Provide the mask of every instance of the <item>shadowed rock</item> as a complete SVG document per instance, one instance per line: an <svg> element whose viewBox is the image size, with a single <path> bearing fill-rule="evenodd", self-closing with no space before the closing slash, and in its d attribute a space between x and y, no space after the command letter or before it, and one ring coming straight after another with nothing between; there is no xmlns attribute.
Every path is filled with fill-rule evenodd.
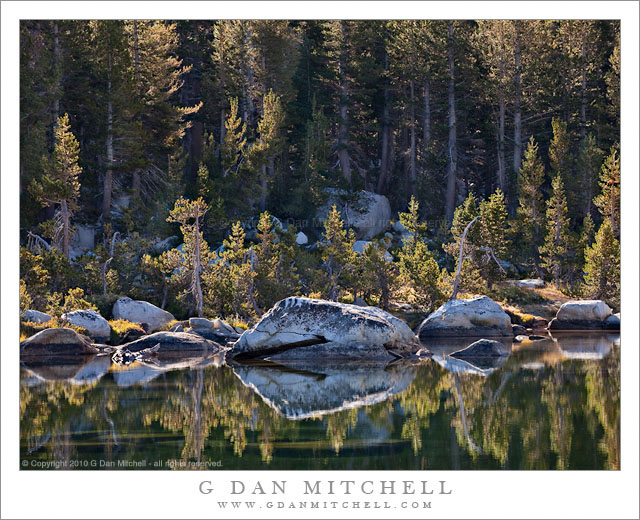
<svg viewBox="0 0 640 520"><path fill-rule="evenodd" d="M482 339L473 343L467 347L450 354L453 357L464 359L476 358L499 357L506 357L510 355L510 351L506 348L504 344L494 340Z"/></svg>
<svg viewBox="0 0 640 520"><path fill-rule="evenodd" d="M290 419L298 420L335 413L342 410L356 408L381 402L406 389L416 376L417 366L400 361L398 365L382 363L333 364L329 363L289 363L285 366L276 364L246 365L233 364L234 373L245 385L255 391L265 402L280 414Z"/></svg>
<svg viewBox="0 0 640 520"><path fill-rule="evenodd" d="M233 356L247 357L256 356L272 356L285 350L297 349L301 351L320 344L332 343L326 347L317 347L310 349L307 357L317 353L323 355L335 355L341 357L387 360L391 356L408 356L416 352L420 347L418 340L406 323L390 314L376 307L364 307L321 300L298 297L290 297L279 302L251 329L244 332L240 338L234 345L232 352Z"/></svg>
<svg viewBox="0 0 640 520"><path fill-rule="evenodd" d="M22 321L32 322L40 324L41 323L46 323L52 319L52 315L42 312L35 310L25 310L22 316Z"/></svg>
<svg viewBox="0 0 640 520"><path fill-rule="evenodd" d="M66 328L50 328L39 332L21 343L20 346L20 352L21 358L42 356L59 355L79 356L84 355L94 355L102 351L99 347L91 344L90 340L85 336L79 334L72 329Z"/></svg>
<svg viewBox="0 0 640 520"><path fill-rule="evenodd" d="M225 349L221 345L213 341L206 339L199 335L185 332L157 332L121 346L117 349L126 349L131 352L136 352L151 348L159 345L159 352L169 352L206 351L218 352Z"/></svg>

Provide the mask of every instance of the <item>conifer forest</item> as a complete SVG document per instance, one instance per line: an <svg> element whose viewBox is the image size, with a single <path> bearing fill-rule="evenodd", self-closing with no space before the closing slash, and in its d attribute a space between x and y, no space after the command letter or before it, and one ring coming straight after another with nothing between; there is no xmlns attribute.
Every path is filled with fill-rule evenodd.
<svg viewBox="0 0 640 520"><path fill-rule="evenodd" d="M122 295L149 301L183 318L205 314L252 321L282 297L296 294L345 301L358 298L387 309L391 301L402 301L428 312L447 300L451 292L461 238L467 223L479 216L465 240L459 291L517 300L518 295L499 284L507 278L542 278L566 295L602 299L619 308L620 230L620 35L618 21L429 20L355 21L223 20L219 21L71 20L21 22L20 40L20 206L22 307L57 312L78 298L105 312ZM392 217L358 252L347 214L363 191L387 197ZM318 219L318 211L325 205L337 206Z"/></svg>
<svg viewBox="0 0 640 520"><path fill-rule="evenodd" d="M89 469L145 468L148 459L191 469L218 462L228 469L620 469L621 156L620 143L620 20L219 20L21 20L20 25L20 447L23 469L47 469L70 460Z"/></svg>

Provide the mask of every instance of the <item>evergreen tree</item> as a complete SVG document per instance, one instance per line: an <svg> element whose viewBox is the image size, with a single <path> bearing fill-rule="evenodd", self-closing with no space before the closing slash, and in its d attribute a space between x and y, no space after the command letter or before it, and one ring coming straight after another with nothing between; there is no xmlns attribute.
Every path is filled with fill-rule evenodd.
<svg viewBox="0 0 640 520"><path fill-rule="evenodd" d="M296 293L297 287L297 272L294 261L291 240L286 240L285 232L278 232L275 228L272 216L266 211L261 214L257 228L259 242L254 249L257 261L255 284L258 304L263 309L267 309L280 300ZM289 234L293 234L293 230L288 230Z"/></svg>
<svg viewBox="0 0 640 520"><path fill-rule="evenodd" d="M388 311L391 296L397 287L398 279L398 270L391 259L388 250L391 242L389 238L372 241L364 250L361 258L363 273L362 279L363 283L361 288L363 293L368 296L373 295L377 298L377 306Z"/></svg>
<svg viewBox="0 0 640 520"><path fill-rule="evenodd" d="M356 238L353 230L346 231L340 213L334 204L324 224L325 229L321 246L323 264L328 278L327 299L337 301L340 294L340 289L348 289L350 285L350 279L352 268L356 262L356 254L352 248Z"/></svg>
<svg viewBox="0 0 640 520"><path fill-rule="evenodd" d="M542 266L553 278L557 285L566 280L568 255L570 248L569 221L567 203L562 176L558 173L552 183L552 196L547 202L546 220L547 226L547 232L544 243L540 249L542 260Z"/></svg>
<svg viewBox="0 0 640 520"><path fill-rule="evenodd" d="M203 310L204 300L202 288L202 272L209 259L209 249L202 232L202 222L209 207L201 197L194 201L182 198L177 200L174 207L167 218L167 222L179 223L184 240L184 269L188 275L189 285L184 294L190 294L194 297L196 311L199 317L203 316Z"/></svg>
<svg viewBox="0 0 640 520"><path fill-rule="evenodd" d="M235 222L232 227L230 235L223 241L224 250L218 259L211 263L203 276L207 295L207 302L214 314L224 317L231 317L254 318L260 314L258 305L255 299L256 258L253 249L245 247L245 233L240 222Z"/></svg>
<svg viewBox="0 0 640 520"><path fill-rule="evenodd" d="M56 234L60 239L64 256L69 259L72 231L71 218L78 208L77 203L80 191L79 175L83 172L78 163L80 150L78 142L70 129L69 116L65 114L58 119L55 131L55 146L51 158L42 160L44 173L40 179L32 181L30 188L31 194L45 206L58 205L59 209L60 222L55 227L61 231Z"/></svg>
<svg viewBox="0 0 640 520"><path fill-rule="evenodd" d="M507 219L508 218L504 195L499 188L486 200L481 202L479 206L480 220L478 224L479 229L478 236L479 243L477 245L481 257L478 263L478 268L484 280L488 282L489 288L505 274L499 262L504 260L506 255L510 248L510 239L508 238Z"/></svg>
<svg viewBox="0 0 640 520"><path fill-rule="evenodd" d="M620 166L616 148L612 148L610 155L605 160L601 168L599 184L602 192L594 199L594 203L598 209L602 217L610 221L614 235L619 238L620 234Z"/></svg>
<svg viewBox="0 0 640 520"><path fill-rule="evenodd" d="M596 236L595 242L585 250L585 289L591 298L603 299L618 309L620 304L620 243L615 237L610 220L606 219L602 224Z"/></svg>
<svg viewBox="0 0 640 520"><path fill-rule="evenodd" d="M597 147L595 136L590 132L583 141L581 146L578 164L581 177L576 184L579 184L580 204L582 208L582 218L586 218L590 214L593 201L593 194L595 189L598 171L602 161L602 151Z"/></svg>
<svg viewBox="0 0 640 520"><path fill-rule="evenodd" d="M409 302L429 311L434 309L444 301L445 297L442 289L440 268L427 247L425 240L426 226L418 220L419 204L412 195L407 213L399 213L400 221L409 234L403 241L403 246L399 253L399 267L402 284Z"/></svg>
<svg viewBox="0 0 640 520"><path fill-rule="evenodd" d="M226 130L221 148L221 160L223 171L223 178L232 173L237 173L244 154L246 142L246 125L239 116L238 109L238 97L229 99L230 107L230 111L225 123Z"/></svg>
<svg viewBox="0 0 640 520"><path fill-rule="evenodd" d="M538 156L538 146L532 136L529 141L522 166L520 170L519 185L519 207L517 212L519 221L520 238L523 245L522 251L526 254L525 259L533 262L537 269L538 261L538 247L540 243L541 230L544 217L541 188L545 178L544 167L541 160Z"/></svg>

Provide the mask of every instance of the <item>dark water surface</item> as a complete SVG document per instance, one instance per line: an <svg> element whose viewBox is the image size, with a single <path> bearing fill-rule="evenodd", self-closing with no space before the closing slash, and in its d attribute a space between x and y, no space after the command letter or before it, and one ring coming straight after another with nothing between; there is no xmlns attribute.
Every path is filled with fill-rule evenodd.
<svg viewBox="0 0 640 520"><path fill-rule="evenodd" d="M574 333L512 346L511 355L496 362L484 360L466 362L446 355L471 343L472 339L425 344L435 354L432 360L386 364L333 364L329 363L228 365L218 356L167 363L137 363L124 368L112 365L108 356L23 363L20 393L21 465L23 469L340 469L351 470L446 469L620 469L620 342L618 334Z"/></svg>

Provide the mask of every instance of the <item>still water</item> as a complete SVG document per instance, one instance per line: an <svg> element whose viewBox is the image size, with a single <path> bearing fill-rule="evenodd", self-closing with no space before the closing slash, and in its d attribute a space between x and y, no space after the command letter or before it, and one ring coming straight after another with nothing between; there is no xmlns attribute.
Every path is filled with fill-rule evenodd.
<svg viewBox="0 0 640 520"><path fill-rule="evenodd" d="M494 361L467 362L447 356L476 339L426 343L434 358L418 362L340 364L322 363L227 365L218 355L117 367L107 356L72 360L59 359L23 364L21 371L20 406L21 465L23 469L344 469L348 470L451 469L620 469L620 343L619 334L575 333L511 346L511 356Z"/></svg>

